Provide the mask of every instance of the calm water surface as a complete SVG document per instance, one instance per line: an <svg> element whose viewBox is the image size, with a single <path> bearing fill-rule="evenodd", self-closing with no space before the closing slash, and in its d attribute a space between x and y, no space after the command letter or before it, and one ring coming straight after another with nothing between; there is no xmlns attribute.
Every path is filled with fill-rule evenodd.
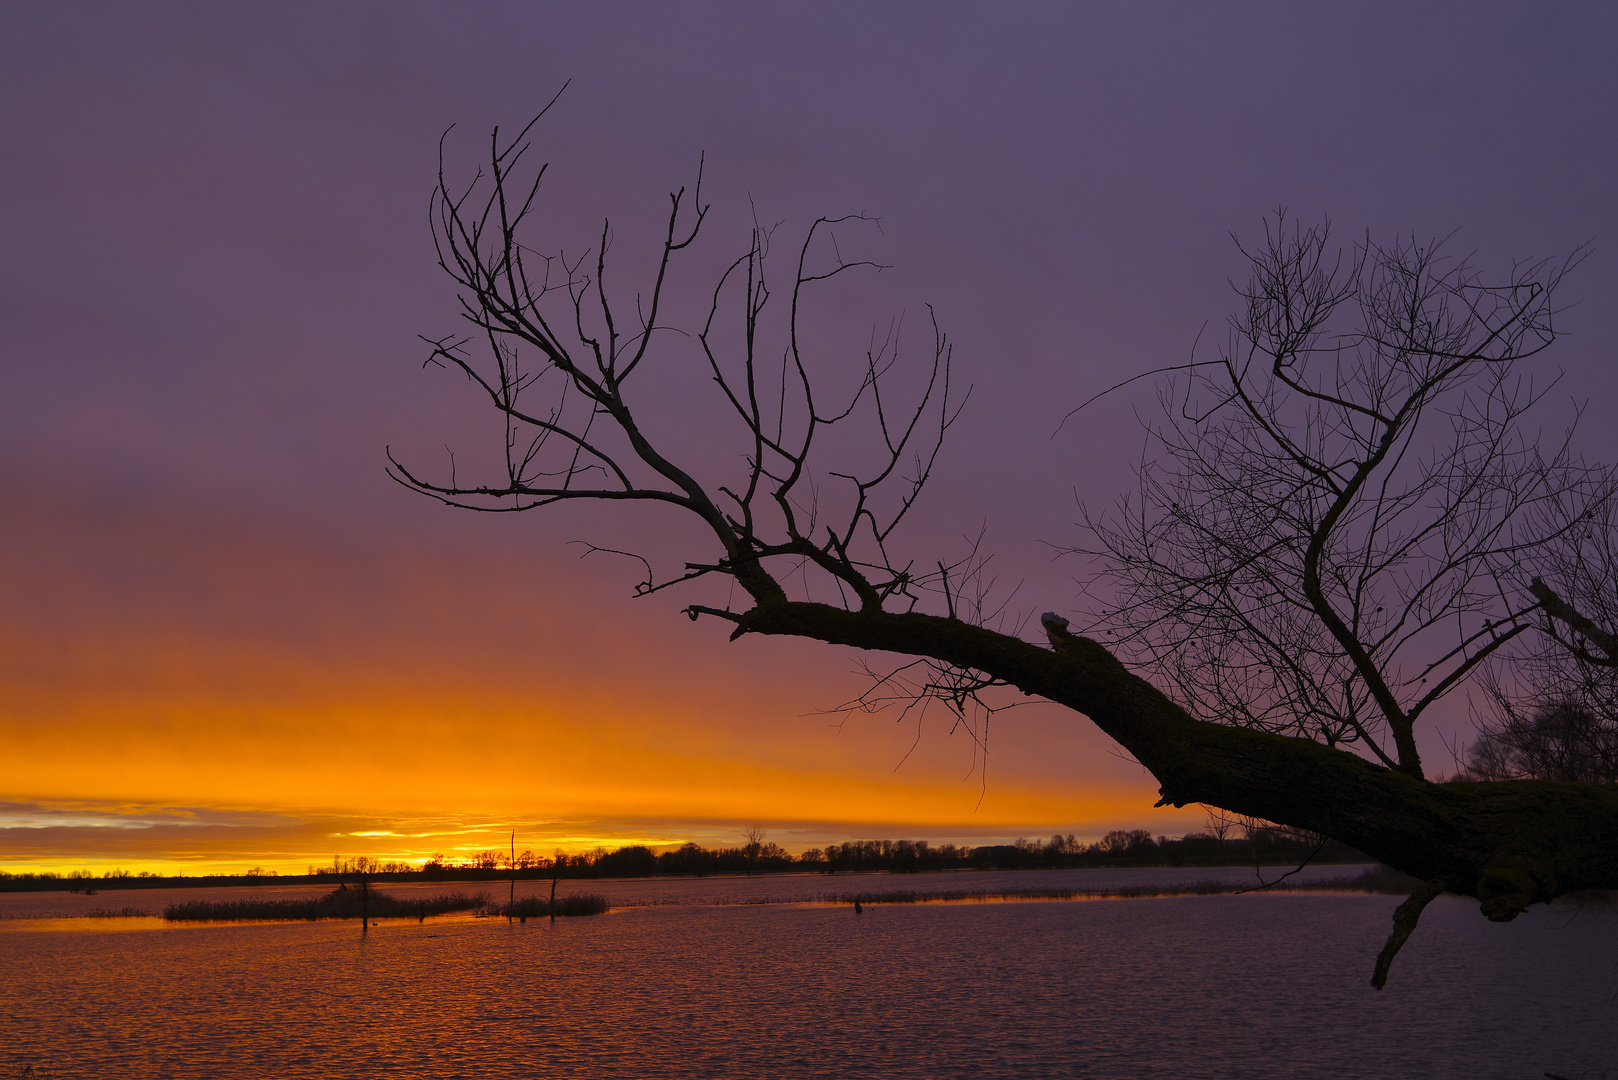
<svg viewBox="0 0 1618 1080"><path fill-rule="evenodd" d="M1339 894L1257 895L1059 902L842 907L744 902L857 887L935 887L925 874L898 878L781 878L564 884L562 889L609 891L628 906L602 917L509 925L504 920L452 919L386 923L363 936L354 922L166 927L157 919L46 919L38 906L159 906L166 896L106 892L94 897L5 898L0 926L0 1078L28 1064L45 1077L1268 1077L1611 1077L1618 1080L1618 915L1610 908L1536 910L1507 926L1486 923L1473 902L1444 897L1431 906L1382 994L1368 989L1368 973L1398 898ZM949 887L1046 885L1062 875L939 875ZM1142 871L1117 871L1109 884L1137 882ZM689 902L700 897L745 901L724 906ZM1102 872L1074 871L1087 886ZM1177 881L1213 875L1177 870Z"/></svg>
<svg viewBox="0 0 1618 1080"><path fill-rule="evenodd" d="M557 896L579 891L608 895L613 906L747 904L815 901L850 892L896 889L986 891L1054 888L1097 889L1157 884L1176 885L1205 880L1250 884L1272 880L1292 867L1197 867L1193 868L1152 867L1025 871L956 871L908 874L802 874L562 881ZM155 916L169 903L197 900L312 898L331 891L332 884L277 885L272 877L257 887L101 890L92 895L52 892L0 893L0 920L77 916L133 908ZM388 884L377 887L404 896L459 892L482 893L497 901L507 898L506 881ZM1355 865L1307 866L1290 880L1351 878L1369 867ZM549 880L518 882L516 896L546 896L550 887Z"/></svg>

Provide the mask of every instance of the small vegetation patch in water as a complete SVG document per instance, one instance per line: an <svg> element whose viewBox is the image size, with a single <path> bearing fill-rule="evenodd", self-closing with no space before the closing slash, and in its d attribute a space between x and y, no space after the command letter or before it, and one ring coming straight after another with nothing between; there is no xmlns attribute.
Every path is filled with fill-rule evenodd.
<svg viewBox="0 0 1618 1080"><path fill-rule="evenodd" d="M526 898L509 905L494 904L485 894L454 893L411 899L371 889L363 897L361 891L345 884L328 894L310 899L211 901L193 901L171 904L164 909L163 918L172 921L304 921L328 919L352 919L367 916L371 919L423 918L455 912L471 912L483 916L508 916L520 918L563 917L602 914L610 908L606 897L592 893L557 898L554 913L549 899L537 897ZM145 911L128 909L93 913L106 916L145 915Z"/></svg>
<svg viewBox="0 0 1618 1080"><path fill-rule="evenodd" d="M543 897L528 897L498 909L498 914L521 918L542 918L554 915L559 917L596 915L606 913L609 909L607 897L599 894L577 894L556 899L553 911L550 901Z"/></svg>
<svg viewBox="0 0 1618 1080"><path fill-rule="evenodd" d="M362 901L361 891L345 885L323 896L311 899L212 901L191 901L167 905L162 916L171 921L307 920L360 918L363 914L373 918L421 918L453 912L483 910L490 906L484 894L454 893L416 899L406 899L371 889Z"/></svg>
<svg viewBox="0 0 1618 1080"><path fill-rule="evenodd" d="M117 918L150 917L151 913L148 909L130 906L126 906L118 909L98 908L85 913L85 917L96 918Z"/></svg>
<svg viewBox="0 0 1618 1080"><path fill-rule="evenodd" d="M1407 895L1421 883L1389 867L1374 867L1358 875L1334 878L1273 880L1267 885L1259 882L1203 881L1178 884L1145 885L1090 889L1057 887L991 890L926 890L904 889L834 894L825 898L830 903L886 904L905 903L1138 898L1190 895L1226 895L1261 891L1278 892L1320 891Z"/></svg>

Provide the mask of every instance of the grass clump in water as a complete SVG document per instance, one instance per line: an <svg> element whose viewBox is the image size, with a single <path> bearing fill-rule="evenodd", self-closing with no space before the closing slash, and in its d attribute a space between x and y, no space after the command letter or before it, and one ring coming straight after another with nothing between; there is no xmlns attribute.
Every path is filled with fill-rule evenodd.
<svg viewBox="0 0 1618 1080"><path fill-rule="evenodd" d="M420 918L454 912L486 909L490 904L484 894L453 893L411 900L372 890L362 902L361 892L344 884L332 892L314 899L211 901L192 901L167 905L162 916L171 921L319 920L360 918L364 914L372 918Z"/></svg>
<svg viewBox="0 0 1618 1080"><path fill-rule="evenodd" d="M528 918L583 916L603 914L609 910L608 899L602 894L578 894L559 898L555 901L554 910L550 901L543 897L528 897L497 909L498 913L509 917Z"/></svg>
<svg viewBox="0 0 1618 1080"><path fill-rule="evenodd" d="M988 890L943 890L933 891L906 889L835 894L824 898L830 903L891 904L945 902L991 902L995 901L1139 898L1197 895L1224 895L1254 892L1297 892L1302 891L1357 892L1408 896L1421 882L1388 867L1378 865L1354 876L1343 877L1276 881L1269 884L1205 880L1180 884L1160 884L1091 889L1075 888L1043 888Z"/></svg>
<svg viewBox="0 0 1618 1080"><path fill-rule="evenodd" d="M1313 879L1293 884L1289 882L1279 887L1283 891L1336 891L1396 895L1409 895L1422 886L1423 882L1385 865L1377 865L1351 877Z"/></svg>
<svg viewBox="0 0 1618 1080"><path fill-rule="evenodd" d="M149 917L152 913L147 909L131 906L127 906L119 909L98 908L85 913L84 917L95 918L116 918Z"/></svg>

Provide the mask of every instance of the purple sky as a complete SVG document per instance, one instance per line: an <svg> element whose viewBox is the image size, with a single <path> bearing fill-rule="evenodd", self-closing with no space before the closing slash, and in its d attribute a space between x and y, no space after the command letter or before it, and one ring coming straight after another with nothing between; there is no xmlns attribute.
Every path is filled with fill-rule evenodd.
<svg viewBox="0 0 1618 1080"><path fill-rule="evenodd" d="M1047 543L1075 542L1076 498L1104 504L1127 486L1149 390L1118 396L1051 436L1070 407L1126 375L1186 358L1203 324L1219 326L1233 304L1226 278L1243 273L1229 234L1254 235L1278 205L1306 221L1330 214L1340 236L1447 235L1487 266L1594 245L1567 289L1566 338L1547 359L1568 397L1592 400L1580 443L1593 458L1618 459L1612 343L1618 340L1618 13L1594 4L818 4L10 4L0 12L0 486L8 496L0 527L0 630L16 647L0 671L14 704L0 718L0 791L45 820L70 793L34 778L65 769L51 726L101 709L80 688L144 672L141 702L83 722L86 745L112 745L132 720L193 692L198 674L152 675L141 651L218 645L322 672L325 687L362 668L380 685L442 662L445 688L496 669L521 686L632 683L696 717L715 700L712 728L744 767L820 755L829 736L851 747L815 765L881 781L908 743L803 720L856 686L846 653L802 643L738 652L717 628L676 619L677 597L629 603L627 567L576 560L568 539L654 543L662 527L573 512L493 520L443 511L385 481L383 446L424 459L487 438L464 384L421 366L420 335L454 330L453 296L432 260L426 213L438 137L452 123L455 160L469 163L492 126L519 127L568 79L572 87L537 131L537 152L553 163L543 205L560 243L583 248L610 214L627 275L654 236L669 189L689 182L704 151L713 218L698 268L742 249L748 198L790 234L816 215L868 211L882 220L866 251L894 268L832 304L854 338L901 309L918 329L927 302L955 341L958 371L977 387L916 526L939 536L987 531L1003 580L1022 580L1016 610L1069 609L1082 566L1051 559ZM1064 716L1036 712L1003 728L1003 791L1128 787L1137 803L1116 822L1177 833L1196 821L1149 814L1150 785ZM979 791L941 731L912 769L959 786L959 814L936 831L965 835ZM218 806L230 800L134 785L116 795L89 782L72 799ZM706 383L669 383L672 405L692 409ZM829 821L908 822L854 809ZM978 830L1073 826L1073 816ZM117 761L165 753L162 734Z"/></svg>

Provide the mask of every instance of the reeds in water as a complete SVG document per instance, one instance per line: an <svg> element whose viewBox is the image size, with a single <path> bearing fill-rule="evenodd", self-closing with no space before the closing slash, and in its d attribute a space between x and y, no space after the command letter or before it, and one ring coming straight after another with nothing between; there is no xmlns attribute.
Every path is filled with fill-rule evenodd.
<svg viewBox="0 0 1618 1080"><path fill-rule="evenodd" d="M454 893L413 899L370 889L364 898L360 890L344 885L330 893L314 899L211 901L193 901L171 904L164 909L163 918L174 921L307 921L327 919L382 918L422 918L456 912L470 912L484 916L507 916L517 918L596 915L608 911L606 896L586 894L557 898L554 913L548 900L540 897L522 899L507 905L494 904L485 894Z"/></svg>
<svg viewBox="0 0 1618 1080"><path fill-rule="evenodd" d="M577 894L556 899L553 910L551 902L543 897L530 897L515 901L499 909L497 913L508 917L529 918L563 917L596 915L606 913L609 909L608 897L598 894Z"/></svg>
<svg viewBox="0 0 1618 1080"><path fill-rule="evenodd" d="M453 912L483 910L489 907L488 898L482 894L454 893L416 899L406 899L372 889L363 901L359 890L343 885L332 892L314 899L211 901L202 900L171 904L164 908L163 918L172 921L306 920L368 918L421 918Z"/></svg>
<svg viewBox="0 0 1618 1080"><path fill-rule="evenodd" d="M98 908L85 913L85 917L94 918L116 918L149 917L152 913L147 909L130 906L117 909Z"/></svg>
<svg viewBox="0 0 1618 1080"><path fill-rule="evenodd" d="M827 896L826 901L831 903L892 904L940 902L990 902L994 901L1140 898L1191 895L1226 895L1261 891L1282 892L1317 891L1409 895L1421 882L1388 867L1374 867L1354 876L1303 880L1289 879L1266 886L1259 882L1201 881L1178 884L1160 884L1089 889L1079 888L1042 888L987 890L925 890L905 889L844 893Z"/></svg>

